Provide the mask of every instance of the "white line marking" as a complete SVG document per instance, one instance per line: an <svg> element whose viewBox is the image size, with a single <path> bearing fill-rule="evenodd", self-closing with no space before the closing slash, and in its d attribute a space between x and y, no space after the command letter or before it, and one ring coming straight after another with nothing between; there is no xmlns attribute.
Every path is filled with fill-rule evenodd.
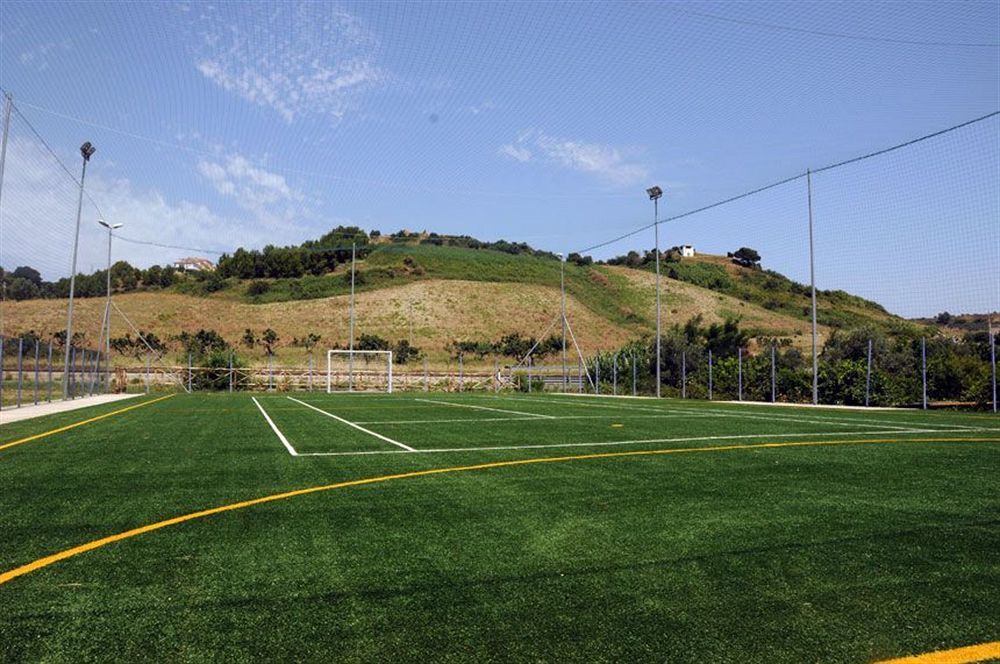
<svg viewBox="0 0 1000 664"><path fill-rule="evenodd" d="M350 421L328 412L302 401L289 396L288 399L345 424L379 439L392 444L410 452L417 451L411 447L363 427ZM314 453L311 455L316 455L320 453Z"/></svg>
<svg viewBox="0 0 1000 664"><path fill-rule="evenodd" d="M394 420L358 421L357 424L366 425L423 424L465 423L538 421L538 416L528 417L493 417L477 418L473 417L461 418L410 420ZM548 417L553 420L622 420L645 419L693 419L686 416L668 413L662 414L638 414L618 413L616 414L553 416Z"/></svg>
<svg viewBox="0 0 1000 664"><path fill-rule="evenodd" d="M456 448L422 449L412 450L417 453L451 453L553 448L590 447L614 446L680 442L698 442L769 438L780 440L785 438L817 436L862 436L895 434L904 435L954 433L970 433L964 430L943 431L938 430L914 429L901 431L895 430L869 431L809 432L786 434L757 434L672 438L643 439L619 441L598 442L495 446ZM374 451L306 453L300 456L341 456L400 453L393 450Z"/></svg>
<svg viewBox="0 0 1000 664"><path fill-rule="evenodd" d="M298 456L298 453L279 429L258 401L256 397L252 397L252 400L258 408L265 419L281 442L285 447L291 456Z"/></svg>
<svg viewBox="0 0 1000 664"><path fill-rule="evenodd" d="M904 423L890 423L884 422L867 424L862 422L821 417L808 419L799 417L790 417L783 414L771 414L767 415L756 413L752 414L740 411L730 410L707 410L695 408L671 407L663 408L589 403L587 407L597 407L624 410L685 414L695 417L705 417L751 419L837 426L851 426L871 428L880 428L893 427L902 431L911 428L907 426L898 426ZM545 403L568 403L563 399L550 400L546 398ZM506 397L500 397L509 400L525 402L526 398ZM955 428L967 428L960 425L949 425Z"/></svg>
<svg viewBox="0 0 1000 664"><path fill-rule="evenodd" d="M541 414L495 408L468 404L457 403L445 401L416 398L413 400L427 403L482 410L532 417L542 419L555 419L555 416Z"/></svg>

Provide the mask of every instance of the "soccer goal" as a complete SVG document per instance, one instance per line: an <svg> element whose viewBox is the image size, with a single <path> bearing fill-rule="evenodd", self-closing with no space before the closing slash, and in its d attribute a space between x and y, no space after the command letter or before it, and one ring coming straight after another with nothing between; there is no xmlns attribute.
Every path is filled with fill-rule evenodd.
<svg viewBox="0 0 1000 664"><path fill-rule="evenodd" d="M374 350L327 350L327 392L360 391L376 392L381 391L392 393L393 385L392 351Z"/></svg>

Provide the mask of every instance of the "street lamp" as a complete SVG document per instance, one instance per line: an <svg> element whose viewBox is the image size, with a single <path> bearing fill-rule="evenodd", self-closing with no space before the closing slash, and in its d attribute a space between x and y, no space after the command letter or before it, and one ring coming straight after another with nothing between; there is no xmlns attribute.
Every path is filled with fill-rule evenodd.
<svg viewBox="0 0 1000 664"><path fill-rule="evenodd" d="M561 302L562 336L562 388L563 392L567 391L568 376L567 375L567 329L566 306L565 277L565 258L563 253L557 254L560 261Z"/></svg>
<svg viewBox="0 0 1000 664"><path fill-rule="evenodd" d="M73 308L75 288L75 278L77 270L77 259L81 216L82 212L82 201L84 193L84 184L87 165L96 148L88 141L81 145L80 150L83 162L79 191L71 269L71 274L67 318L63 379L63 393L64 399L69 398L69 379L72 339Z"/></svg>
<svg viewBox="0 0 1000 664"><path fill-rule="evenodd" d="M105 389L110 389L110 335L111 329L110 325L111 313L110 309L111 305L111 255L112 231L121 227L122 223L110 224L99 218L98 223L102 226L108 229L108 244L107 263L106 286L106 307L102 332L105 336Z"/></svg>
<svg viewBox="0 0 1000 664"><path fill-rule="evenodd" d="M663 195L662 189L658 186L652 186L646 190L650 200L654 201L654 224L655 246L655 262L656 278L655 282L656 298L656 368L655 372L656 384L656 398L661 397L661 304L660 281L660 257L658 223L658 201Z"/></svg>

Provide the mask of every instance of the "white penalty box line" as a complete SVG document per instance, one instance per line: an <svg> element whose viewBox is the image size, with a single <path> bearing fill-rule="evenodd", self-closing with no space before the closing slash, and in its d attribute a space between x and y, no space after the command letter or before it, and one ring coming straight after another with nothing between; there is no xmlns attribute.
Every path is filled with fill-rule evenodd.
<svg viewBox="0 0 1000 664"><path fill-rule="evenodd" d="M960 434L970 434L969 430L917 429L905 430L889 429L891 430L867 431L808 432L780 434L771 433L689 437L655 438L614 441L485 446L452 448L412 449L413 453L421 454L450 453L469 453L491 451L512 451L557 448L608 447L665 443L700 442L764 439L783 440L789 438L816 437L829 437L891 435ZM357 456L404 453L397 450L372 450L368 451L311 453L303 456Z"/></svg>
<svg viewBox="0 0 1000 664"><path fill-rule="evenodd" d="M365 433L378 439L396 446L405 451L411 452L415 452L415 449L405 444L371 430L361 426L353 422L300 400L289 396L287 399L306 407L312 410ZM320 453L312 453L309 455L315 455Z"/></svg>

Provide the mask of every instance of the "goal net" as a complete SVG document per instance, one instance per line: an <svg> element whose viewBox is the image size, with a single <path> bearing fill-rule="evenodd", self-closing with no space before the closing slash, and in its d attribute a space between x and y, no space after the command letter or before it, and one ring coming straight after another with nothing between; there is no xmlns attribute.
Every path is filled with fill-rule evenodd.
<svg viewBox="0 0 1000 664"><path fill-rule="evenodd" d="M327 392L361 391L376 392L384 391L389 393L393 392L392 351L372 350L327 350Z"/></svg>

